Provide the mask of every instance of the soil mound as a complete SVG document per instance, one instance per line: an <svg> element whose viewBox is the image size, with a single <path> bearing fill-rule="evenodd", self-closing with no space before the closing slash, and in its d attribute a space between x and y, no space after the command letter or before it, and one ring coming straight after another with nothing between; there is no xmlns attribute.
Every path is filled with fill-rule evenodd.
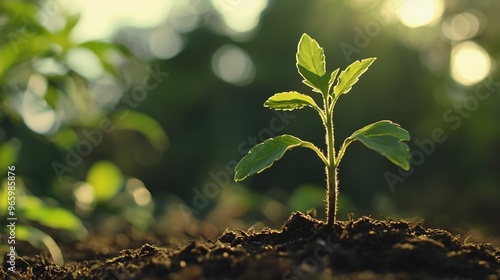
<svg viewBox="0 0 500 280"><path fill-rule="evenodd" d="M285 279L292 280L317 279L500 279L500 250L488 244L465 243L444 230L424 228L421 224L412 224L397 220L381 221L366 217L343 222L337 222L333 227L299 212L292 214L281 229L257 231L228 230L215 240L192 241L184 245L174 244L165 248L147 244L138 249L122 251L118 254L97 257L91 256L70 261L63 267L58 266L41 256L17 258L16 273L6 271L6 264L0 272L0 278L5 279Z"/></svg>

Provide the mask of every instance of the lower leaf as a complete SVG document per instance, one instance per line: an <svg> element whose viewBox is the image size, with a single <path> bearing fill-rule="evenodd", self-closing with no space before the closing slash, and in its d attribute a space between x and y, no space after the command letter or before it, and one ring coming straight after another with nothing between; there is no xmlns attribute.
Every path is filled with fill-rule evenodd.
<svg viewBox="0 0 500 280"><path fill-rule="evenodd" d="M363 135L359 135L355 138L367 147L374 150L405 170L409 170L410 166L410 157L409 148L407 144L402 142L397 138L393 136L387 135L380 135L376 137L366 137Z"/></svg>
<svg viewBox="0 0 500 280"><path fill-rule="evenodd" d="M295 147L303 146L315 150L318 154L322 153L311 143L290 135L283 135L268 139L252 148L247 155L242 158L235 169L235 175L234 179L236 182L244 180L248 176L258 173L270 167L273 163L281 158L285 152Z"/></svg>

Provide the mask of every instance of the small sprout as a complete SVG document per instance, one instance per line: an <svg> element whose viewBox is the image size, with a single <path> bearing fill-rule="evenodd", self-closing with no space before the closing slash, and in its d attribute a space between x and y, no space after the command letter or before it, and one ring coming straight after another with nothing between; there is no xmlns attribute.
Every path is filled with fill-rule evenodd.
<svg viewBox="0 0 500 280"><path fill-rule="evenodd" d="M263 105L276 110L293 110L311 106L319 115L325 128L327 151L323 152L311 142L304 141L292 135L283 135L268 139L249 150L248 154L243 157L235 168L235 181L241 181L251 175L262 172L283 156L286 151L296 147L303 147L311 149L316 153L326 166L327 189L326 208L327 224L332 225L336 219L338 187L337 170L348 146L355 141L359 141L369 148L379 153L405 170L410 170L410 154L408 145L402 141L410 140L409 133L394 122L387 120L379 121L368 125L356 131L344 141L339 150L335 150L334 141L333 109L339 97L349 92L362 74L363 74L377 58L369 58L356 61L339 73L339 69L334 70L331 74L327 74L324 51L315 40L306 34L303 34L299 42L296 57L298 73L304 78L303 83L310 87L312 91L321 94L324 107L320 108L312 97L295 91L282 92L271 96Z"/></svg>

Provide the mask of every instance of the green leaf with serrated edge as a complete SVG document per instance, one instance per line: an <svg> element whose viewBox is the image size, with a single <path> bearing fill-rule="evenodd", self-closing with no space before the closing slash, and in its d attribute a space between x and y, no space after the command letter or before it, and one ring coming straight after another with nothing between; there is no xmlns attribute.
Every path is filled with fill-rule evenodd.
<svg viewBox="0 0 500 280"><path fill-rule="evenodd" d="M346 69L341 72L337 80L338 81L334 88L334 96L338 96L346 93L350 91L353 85L357 82L359 78L369 67L377 58L366 58L368 59L358 60L349 65Z"/></svg>
<svg viewBox="0 0 500 280"><path fill-rule="evenodd" d="M252 148L240 161L236 167L234 181L241 181L249 176L260 172L272 166L272 164L283 156L285 152L293 148L306 144L312 145L312 143L302 140L294 136L288 135L283 135L268 139Z"/></svg>
<svg viewBox="0 0 500 280"><path fill-rule="evenodd" d="M270 97L264 104L264 106L277 110L289 110L300 109L306 106L315 108L319 108L316 103L310 96L299 93L295 91L291 91L287 92L278 93Z"/></svg>
<svg viewBox="0 0 500 280"><path fill-rule="evenodd" d="M332 72L330 76L330 78L328 82L328 91L329 93L335 81L335 79L337 76L340 69L338 68Z"/></svg>
<svg viewBox="0 0 500 280"><path fill-rule="evenodd" d="M326 71L325 68L325 57L323 49L319 45L316 41L306 34L303 34L299 42L298 47L297 58L297 64L303 67L307 70L316 75L320 77L324 75Z"/></svg>
<svg viewBox="0 0 500 280"><path fill-rule="evenodd" d="M410 138L409 132L402 128L397 124L387 120L383 120L366 126L353 133L348 139L358 140L369 148L374 150L384 156L392 162L405 170L409 170L410 166L410 153L408 145L401 141L408 141Z"/></svg>
<svg viewBox="0 0 500 280"><path fill-rule="evenodd" d="M313 91L318 93L325 94L328 92L328 81L329 77L326 75L319 77L305 69L301 66L298 66L299 71L301 75L304 79L302 82L312 88Z"/></svg>
<svg viewBox="0 0 500 280"><path fill-rule="evenodd" d="M325 74L326 70L324 52L317 42L308 35L307 34L303 34L299 42L296 57L296 63L299 74L304 78L304 83L314 89L315 92L326 93L328 88L328 78Z"/></svg>
<svg viewBox="0 0 500 280"><path fill-rule="evenodd" d="M358 134L362 133L366 136L371 136L369 137L380 135L391 135L397 138L401 141L410 141L410 136L409 132L404 129L400 127L400 125L391 121L387 120L383 120L368 125L358 130L351 135L352 137Z"/></svg>

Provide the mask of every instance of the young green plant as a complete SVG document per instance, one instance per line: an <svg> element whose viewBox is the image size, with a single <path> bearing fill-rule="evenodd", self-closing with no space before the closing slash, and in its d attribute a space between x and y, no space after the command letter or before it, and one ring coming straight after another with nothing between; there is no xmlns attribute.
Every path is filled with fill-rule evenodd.
<svg viewBox="0 0 500 280"><path fill-rule="evenodd" d="M318 113L326 131L326 152L322 151L311 142L305 141L291 135L283 135L268 139L249 150L248 154L243 157L235 168L235 181L240 181L251 175L258 173L270 167L276 161L282 157L286 151L296 147L304 147L313 150L324 163L327 183L326 210L327 224L332 226L335 222L337 208L338 186L337 170L348 146L355 141L359 141L369 148L374 150L405 170L410 170L410 156L409 147L402 141L408 141L410 137L409 133L399 125L389 120L383 120L368 125L356 131L344 141L339 150L335 150L334 126L333 121L335 105L340 96L349 92L362 74L366 71L376 58L369 58L354 62L339 74L339 69L334 70L331 74L327 74L324 51L315 40L307 34L303 34L299 42L296 57L296 64L299 74L304 78L303 83L310 87L312 91L321 94L324 107L320 108L312 97L295 91L282 92L271 96L263 105L276 110L292 110L310 107Z"/></svg>

